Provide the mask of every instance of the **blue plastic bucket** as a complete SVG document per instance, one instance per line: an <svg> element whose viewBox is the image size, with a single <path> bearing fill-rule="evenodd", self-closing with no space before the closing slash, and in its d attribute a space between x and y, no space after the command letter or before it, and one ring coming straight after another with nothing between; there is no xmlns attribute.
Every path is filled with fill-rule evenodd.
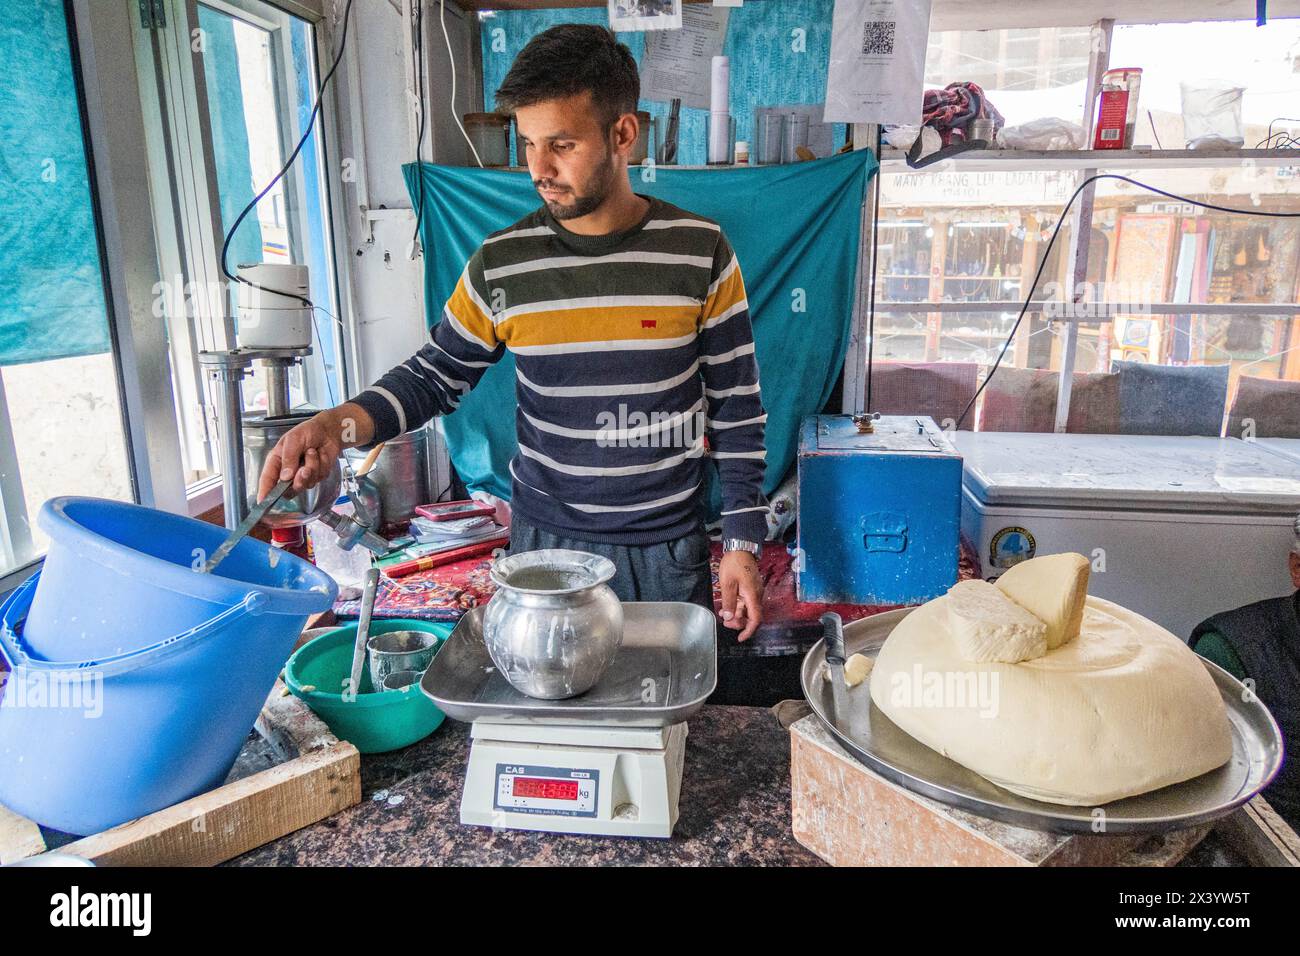
<svg viewBox="0 0 1300 956"><path fill-rule="evenodd" d="M0 650L12 670L0 699L0 803L48 827L76 834L94 833L220 786L229 772L309 614L330 607L338 589L331 578L308 563L253 539L244 539L211 576L194 571L195 553L210 554L226 535L223 528L138 506L86 498L59 498L46 503L38 520L52 538L44 568L0 605Z"/></svg>

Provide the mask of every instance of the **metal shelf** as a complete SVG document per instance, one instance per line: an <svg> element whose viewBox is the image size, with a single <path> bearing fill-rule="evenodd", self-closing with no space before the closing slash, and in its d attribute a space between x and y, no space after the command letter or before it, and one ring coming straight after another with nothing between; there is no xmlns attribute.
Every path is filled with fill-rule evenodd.
<svg viewBox="0 0 1300 956"><path fill-rule="evenodd" d="M1127 150L1024 150L1005 149L972 150L919 170L913 170L905 164L905 151L887 147L882 152L882 172L894 173L905 172L923 173L954 170L971 171L1072 170L1224 168L1250 161L1259 166L1277 166L1300 165L1300 149L1246 149L1222 151L1133 149Z"/></svg>

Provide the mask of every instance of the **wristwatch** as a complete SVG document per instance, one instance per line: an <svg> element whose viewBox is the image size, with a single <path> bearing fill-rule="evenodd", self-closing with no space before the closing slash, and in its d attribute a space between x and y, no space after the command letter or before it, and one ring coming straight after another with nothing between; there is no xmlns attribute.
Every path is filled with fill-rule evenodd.
<svg viewBox="0 0 1300 956"><path fill-rule="evenodd" d="M762 547L760 543L738 538L724 538L722 542L724 554L728 552L737 551L744 551L749 553L756 558L760 557Z"/></svg>

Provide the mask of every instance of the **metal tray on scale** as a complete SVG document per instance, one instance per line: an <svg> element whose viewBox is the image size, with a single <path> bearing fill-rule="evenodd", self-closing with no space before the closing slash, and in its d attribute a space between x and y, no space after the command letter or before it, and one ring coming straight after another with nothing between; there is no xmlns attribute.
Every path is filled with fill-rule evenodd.
<svg viewBox="0 0 1300 956"><path fill-rule="evenodd" d="M830 683L825 678L825 644L820 640L806 653L800 673L805 696L820 720L844 748L883 778L921 795L991 819L1038 831L1086 834L1097 832L1095 808L1066 806L1035 801L1007 791L916 740L891 721L871 701L867 681L848 691L849 714L836 714ZM1105 833L1157 833L1187 828L1221 818L1249 800L1274 776L1282 760L1282 743L1277 725L1262 703L1243 694L1243 685L1216 664L1203 661L1222 697L1231 725L1234 753L1225 766L1187 781L1103 805ZM886 638L911 609L898 609L843 625L845 655L861 654L874 660Z"/></svg>
<svg viewBox="0 0 1300 956"><path fill-rule="evenodd" d="M713 613L693 604L666 602L624 602L624 636L616 657L594 688L579 696L562 700L545 700L529 697L513 688L494 665L484 642L482 628L486 604L464 614L420 681L422 690L451 718L467 722L482 718L499 721L564 725L596 723L635 727L664 727L683 722L697 711L716 688L716 625Z"/></svg>

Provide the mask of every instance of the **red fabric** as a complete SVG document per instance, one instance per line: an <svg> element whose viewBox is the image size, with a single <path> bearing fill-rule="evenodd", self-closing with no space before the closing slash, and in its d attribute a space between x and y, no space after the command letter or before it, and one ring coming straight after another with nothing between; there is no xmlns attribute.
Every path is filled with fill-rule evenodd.
<svg viewBox="0 0 1300 956"><path fill-rule="evenodd" d="M1226 435L1241 438L1247 433L1246 420L1254 422L1254 438L1300 438L1300 383L1242 375L1237 379L1237 391L1232 405Z"/></svg>
<svg viewBox="0 0 1300 956"><path fill-rule="evenodd" d="M418 573L393 581L381 576L373 615L377 618L408 618L435 621L455 622L468 610L487 602L496 589L489 576L490 558L472 558L464 561ZM780 631L817 625L821 614L830 611L838 612L845 622L893 609L892 605L855 605L810 603L797 600L792 558L784 545L778 542L766 542L759 560L760 573L764 583L763 632ZM978 562L974 549L963 540L959 566L959 578L966 579L977 575ZM715 611L722 607L718 585L718 567L722 552L720 541L711 544L711 570L713 581ZM359 617L360 600L337 601L333 610L340 619Z"/></svg>
<svg viewBox="0 0 1300 956"><path fill-rule="evenodd" d="M1004 119L997 109L989 102L981 87L973 82L954 82L942 89L925 90L923 97L923 124L935 128L939 133L944 146L963 141L967 138L967 125L973 120L980 117L993 119L995 130L1003 128Z"/></svg>
<svg viewBox="0 0 1300 956"><path fill-rule="evenodd" d="M978 367L975 363L936 362L932 363L904 363L882 362L874 365L872 373L871 411L889 415L897 414L930 416L942 429L948 420L956 422L976 392ZM974 429L974 415L963 421L962 429Z"/></svg>
<svg viewBox="0 0 1300 956"><path fill-rule="evenodd" d="M980 422L980 431L1009 432L1053 432L1055 427L1055 414L1059 376L1054 371L1000 367L988 383L983 395Z"/></svg>

